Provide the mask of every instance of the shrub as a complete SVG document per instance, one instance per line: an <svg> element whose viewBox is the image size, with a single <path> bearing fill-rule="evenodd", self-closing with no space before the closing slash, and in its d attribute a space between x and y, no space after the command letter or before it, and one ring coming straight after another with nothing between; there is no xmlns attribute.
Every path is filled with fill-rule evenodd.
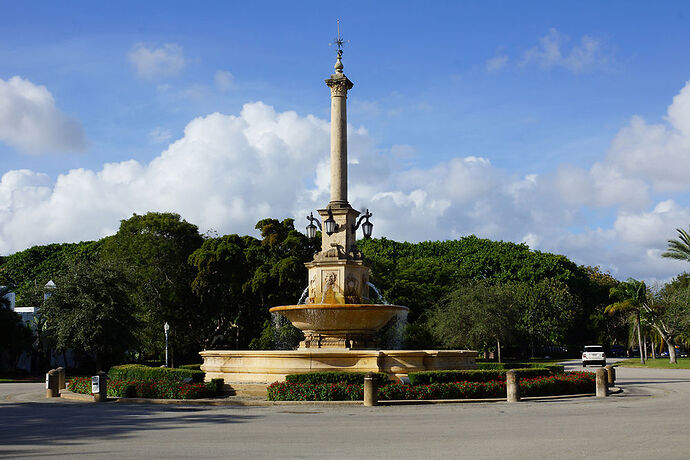
<svg viewBox="0 0 690 460"><path fill-rule="evenodd" d="M183 365L181 365L177 368L182 369L201 370L201 364L187 364Z"/></svg>
<svg viewBox="0 0 690 460"><path fill-rule="evenodd" d="M268 386L267 391L268 399L274 401L328 401L351 400L363 400L363 383L356 384L338 383L310 384L312 383L294 383L286 381L284 382L276 382Z"/></svg>
<svg viewBox="0 0 690 460"><path fill-rule="evenodd" d="M87 377L75 377L70 380L67 386L69 390L75 393L86 394L91 394L91 378Z"/></svg>
<svg viewBox="0 0 690 460"><path fill-rule="evenodd" d="M379 388L379 400L467 399L488 398L506 398L506 380L494 380L484 382L474 381L440 382L418 385L408 385L396 383L389 383ZM301 400L314 401L363 400L363 384L330 383L326 384L293 383L287 381L272 383L267 390L268 399L275 401L296 401ZM585 372L571 372L559 375L520 379L519 384L523 396L538 396L592 393L594 389L594 374Z"/></svg>
<svg viewBox="0 0 690 460"><path fill-rule="evenodd" d="M435 383L441 383L467 381L472 382L486 382L496 380L505 380L506 370L501 370L479 369L477 370L450 370L413 372L408 375L411 385L421 385ZM548 369L529 368L525 369L515 369L519 374L521 378L532 378L551 375L551 373Z"/></svg>
<svg viewBox="0 0 690 460"><path fill-rule="evenodd" d="M286 381L293 383L320 384L338 383L351 384L362 384L366 373L362 372L322 371L324 372L315 372L299 374L290 374L286 376ZM380 386L388 382L388 374L381 372L373 373L374 381Z"/></svg>
<svg viewBox="0 0 690 460"><path fill-rule="evenodd" d="M595 385L595 374L588 372L569 372L547 377L521 379L519 383L522 396L541 396L570 394L587 393L593 393Z"/></svg>
<svg viewBox="0 0 690 460"><path fill-rule="evenodd" d="M190 378L192 382L199 383L203 382L205 374L203 371L191 369L162 368L156 367L150 367L138 364L126 364L128 365L112 366L108 373L109 378L115 380L147 380L173 382L182 382L186 379Z"/></svg>
<svg viewBox="0 0 690 460"><path fill-rule="evenodd" d="M172 399L194 399L208 397L216 396L222 386L222 379L215 379L210 382L204 383L190 383L163 381L139 380L125 380L109 379L107 391L109 397L130 397L149 398ZM70 390L77 393L87 394L91 394L91 379L87 377L72 378L68 386Z"/></svg>
<svg viewBox="0 0 690 460"><path fill-rule="evenodd" d="M506 393L506 386L505 381L495 381L481 382L464 381L441 383L435 383L424 385L416 385L390 384L383 387L379 390L379 399L384 400L417 400L440 399L467 399L486 398L505 397Z"/></svg>
<svg viewBox="0 0 690 460"><path fill-rule="evenodd" d="M507 363L477 362L477 369L484 370L494 370L525 369L529 368L532 369L536 368L541 369L549 369L553 375L564 372L564 366L557 364L529 363L519 362Z"/></svg>

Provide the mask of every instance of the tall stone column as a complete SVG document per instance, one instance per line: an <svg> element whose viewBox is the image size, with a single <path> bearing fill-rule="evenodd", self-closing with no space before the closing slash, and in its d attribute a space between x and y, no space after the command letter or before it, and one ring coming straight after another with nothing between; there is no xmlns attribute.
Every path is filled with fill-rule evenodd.
<svg viewBox="0 0 690 460"><path fill-rule="evenodd" d="M331 88L331 140L330 153L331 175L331 194L329 206L334 208L349 207L347 195L347 116L346 109L347 91L352 88L354 84L343 74L342 51L339 50L334 74L324 82Z"/></svg>

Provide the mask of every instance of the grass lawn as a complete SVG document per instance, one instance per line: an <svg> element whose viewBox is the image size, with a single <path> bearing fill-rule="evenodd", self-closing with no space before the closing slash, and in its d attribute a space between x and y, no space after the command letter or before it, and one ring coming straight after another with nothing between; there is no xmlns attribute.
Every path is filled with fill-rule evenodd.
<svg viewBox="0 0 690 460"><path fill-rule="evenodd" d="M641 364L639 358L633 358L616 363L618 366L642 368L656 368L679 369L690 369L690 358L677 358L678 364L670 364L668 358L647 359L645 366Z"/></svg>

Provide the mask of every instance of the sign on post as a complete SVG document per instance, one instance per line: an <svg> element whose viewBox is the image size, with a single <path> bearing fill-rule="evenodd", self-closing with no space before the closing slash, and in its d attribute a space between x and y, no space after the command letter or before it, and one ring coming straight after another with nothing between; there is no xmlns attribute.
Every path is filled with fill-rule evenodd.
<svg viewBox="0 0 690 460"><path fill-rule="evenodd" d="M92 382L91 394L96 394L100 393L100 377L98 376L92 376L91 382Z"/></svg>

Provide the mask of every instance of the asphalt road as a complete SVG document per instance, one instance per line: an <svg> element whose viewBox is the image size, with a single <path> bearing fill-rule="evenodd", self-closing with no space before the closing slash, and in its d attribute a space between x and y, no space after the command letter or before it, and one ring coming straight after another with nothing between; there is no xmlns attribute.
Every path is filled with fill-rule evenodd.
<svg viewBox="0 0 690 460"><path fill-rule="evenodd" d="M207 407L142 405L115 403L98 404L42 399L43 384L0 384L0 456L12 458L38 457L151 458L536 458L674 459L690 458L690 437L686 434L690 411L690 370L660 370L624 368L618 370L617 385L625 390L622 394L599 399L591 398L549 400L514 403L471 403L366 407L359 406L298 405L261 407Z"/></svg>

